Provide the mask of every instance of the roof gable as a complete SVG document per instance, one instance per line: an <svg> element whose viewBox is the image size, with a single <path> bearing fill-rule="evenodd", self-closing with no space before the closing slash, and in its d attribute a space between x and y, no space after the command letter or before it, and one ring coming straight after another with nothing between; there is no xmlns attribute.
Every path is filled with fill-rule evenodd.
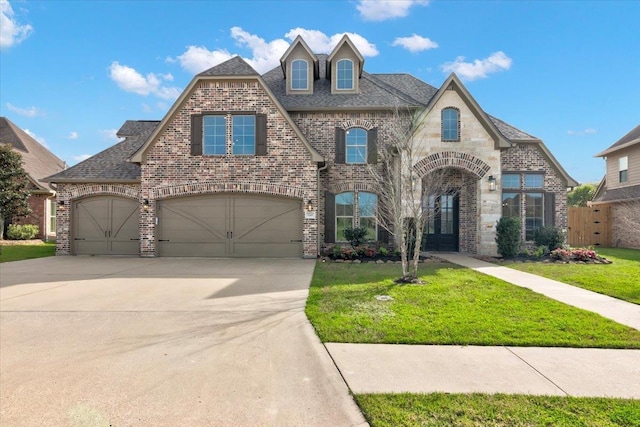
<svg viewBox="0 0 640 427"><path fill-rule="evenodd" d="M608 148L600 153L593 157L604 157L611 153L640 143L640 125L638 125Z"/></svg>
<svg viewBox="0 0 640 427"><path fill-rule="evenodd" d="M352 52L358 60L359 64L359 76L361 76L363 71L363 66L365 61L362 55L347 35L345 34L337 44L327 58L326 67L326 73L327 77L331 77L331 64L341 49L346 45Z"/></svg>
<svg viewBox="0 0 640 427"><path fill-rule="evenodd" d="M23 167L29 178L39 190L52 192L55 190L43 179L48 176L64 170L66 166L65 162L60 159L20 128L5 117L0 117L0 143L8 143L21 155L23 162Z"/></svg>
<svg viewBox="0 0 640 427"><path fill-rule="evenodd" d="M244 60L239 56L235 56L230 59L198 74L197 76L218 76L222 77L237 76L257 76L260 74L254 69Z"/></svg>
<svg viewBox="0 0 640 427"><path fill-rule="evenodd" d="M299 34L291 44L280 59L281 66L285 79L287 74L286 69L287 60L292 53L298 48L303 49L314 64L313 69L313 80L319 79L319 61L318 56L314 54L307 44Z"/></svg>

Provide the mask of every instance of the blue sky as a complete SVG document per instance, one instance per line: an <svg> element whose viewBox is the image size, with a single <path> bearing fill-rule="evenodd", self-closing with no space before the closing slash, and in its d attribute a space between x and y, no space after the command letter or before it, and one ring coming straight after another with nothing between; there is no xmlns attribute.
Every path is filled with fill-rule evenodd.
<svg viewBox="0 0 640 427"><path fill-rule="evenodd" d="M598 182L604 174L604 161L593 157L640 123L640 1L397 1L251 1L217 2L195 1L53 1L0 0L0 113L30 133L70 166L116 143L115 131L128 119L161 119L193 75L234 55L240 55L262 73L274 67L292 39L299 33L317 53L328 52L343 33L349 33L365 58L365 70L371 73L407 72L439 88L450 72L455 71L485 111L543 140L573 178L581 182Z"/></svg>

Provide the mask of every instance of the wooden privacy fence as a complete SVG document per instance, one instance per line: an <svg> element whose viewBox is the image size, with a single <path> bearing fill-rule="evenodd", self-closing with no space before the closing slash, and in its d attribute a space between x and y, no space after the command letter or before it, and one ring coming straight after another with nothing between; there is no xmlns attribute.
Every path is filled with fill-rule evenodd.
<svg viewBox="0 0 640 427"><path fill-rule="evenodd" d="M596 246L608 247L611 246L611 234L610 230L611 218L611 207L607 205L600 205L589 207L568 207L568 232L567 238L569 245L573 247Z"/></svg>

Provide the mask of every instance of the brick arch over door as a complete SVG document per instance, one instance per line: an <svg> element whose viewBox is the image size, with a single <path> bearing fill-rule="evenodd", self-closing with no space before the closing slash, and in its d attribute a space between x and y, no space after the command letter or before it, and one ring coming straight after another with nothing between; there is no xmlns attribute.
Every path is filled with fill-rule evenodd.
<svg viewBox="0 0 640 427"><path fill-rule="evenodd" d="M414 169L419 176L423 177L436 170L452 167L464 170L479 179L485 176L487 172L491 169L487 163L480 159L470 154L461 152L451 151L445 151L432 154L421 160L414 165Z"/></svg>
<svg viewBox="0 0 640 427"><path fill-rule="evenodd" d="M305 194L305 190L300 188L276 184L252 181L235 182L221 181L206 181L208 182L190 183L167 186L150 189L150 198L154 200L159 200L169 198L192 195L199 195L221 193L233 193L265 195L285 197L303 200L315 198L313 194Z"/></svg>
<svg viewBox="0 0 640 427"><path fill-rule="evenodd" d="M119 196L138 200L140 197L140 188L137 186L132 186L113 184L90 184L86 185L73 186L69 191L68 194L70 200L91 196L95 196L108 195Z"/></svg>

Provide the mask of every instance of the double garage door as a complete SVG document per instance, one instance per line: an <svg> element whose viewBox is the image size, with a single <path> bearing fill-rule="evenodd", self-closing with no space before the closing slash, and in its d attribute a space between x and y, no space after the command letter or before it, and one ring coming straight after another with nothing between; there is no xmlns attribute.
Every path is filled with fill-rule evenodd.
<svg viewBox="0 0 640 427"><path fill-rule="evenodd" d="M211 196L187 197L162 200L157 203L156 236L156 248L158 256L201 257L300 257L302 253L302 205L300 201L272 197L222 194ZM136 200L112 196L99 196L80 200L74 203L74 252L79 255L137 255L139 251L139 218L140 206Z"/></svg>

